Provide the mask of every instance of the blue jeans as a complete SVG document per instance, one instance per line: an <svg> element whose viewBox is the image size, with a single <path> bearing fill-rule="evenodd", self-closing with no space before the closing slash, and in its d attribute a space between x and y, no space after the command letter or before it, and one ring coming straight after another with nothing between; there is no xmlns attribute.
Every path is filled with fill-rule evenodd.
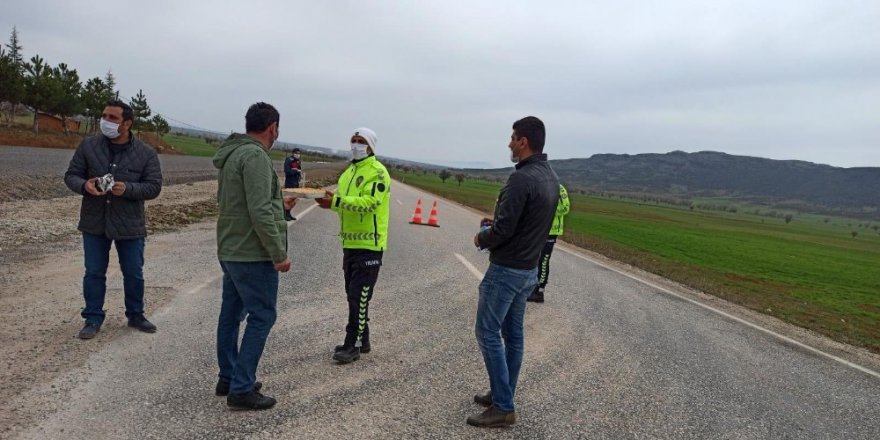
<svg viewBox="0 0 880 440"><path fill-rule="evenodd" d="M524 350L524 334L523 325L527 298L537 284L537 269L523 270L490 264L479 287L479 299L476 317L475 333L486 367L490 382L493 404L500 411L509 412L514 410L514 398Z"/></svg>
<svg viewBox="0 0 880 440"><path fill-rule="evenodd" d="M223 274L222 302L217 329L217 351L220 381L230 382L230 394L246 394L253 390L256 379L256 370L264 349L266 341L277 316L276 310L279 275L271 262L238 262L220 261ZM239 326L247 315L247 323L240 347L238 343Z"/></svg>
<svg viewBox="0 0 880 440"><path fill-rule="evenodd" d="M122 240L111 240L102 235L83 233L83 239L85 270L83 281L83 292L85 303L81 315L87 323L100 326L103 322L105 317L104 306L106 291L106 274L109 262L110 246L115 242L119 263L123 276L125 314L129 319L144 315L144 281L143 274L145 238Z"/></svg>

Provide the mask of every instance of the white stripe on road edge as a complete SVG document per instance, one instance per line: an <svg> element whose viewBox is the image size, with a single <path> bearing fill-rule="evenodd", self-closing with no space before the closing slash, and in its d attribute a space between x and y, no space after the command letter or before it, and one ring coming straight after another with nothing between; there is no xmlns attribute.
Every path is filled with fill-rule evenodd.
<svg viewBox="0 0 880 440"><path fill-rule="evenodd" d="M215 276L206 281L198 286L190 290L185 296L189 296L197 293L206 288L211 284L222 278L222 273L221 275Z"/></svg>
<svg viewBox="0 0 880 440"><path fill-rule="evenodd" d="M303 217L309 212L318 206L317 204L314 204L300 213L296 215L297 219L301 219ZM288 226L296 221L292 220L287 222Z"/></svg>
<svg viewBox="0 0 880 440"><path fill-rule="evenodd" d="M479 280L482 280L484 274L481 272L474 266L464 257L458 253L454 253L455 257Z"/></svg>
<svg viewBox="0 0 880 440"><path fill-rule="evenodd" d="M656 284L610 266L564 247L559 248L565 252L576 257L590 262L610 270L672 296L698 306L729 319L740 323L791 344L810 352L835 361L870 375L880 378L880 373L862 366L825 352L763 327L715 308L679 294ZM458 257L463 260L463 257Z"/></svg>

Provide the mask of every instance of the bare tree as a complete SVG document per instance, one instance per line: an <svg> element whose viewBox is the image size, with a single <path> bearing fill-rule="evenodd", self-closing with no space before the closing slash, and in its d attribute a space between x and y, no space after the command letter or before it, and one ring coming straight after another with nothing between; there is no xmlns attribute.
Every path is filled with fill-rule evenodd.
<svg viewBox="0 0 880 440"><path fill-rule="evenodd" d="M448 170L444 169L438 174L438 177L445 183L446 180L450 177L452 177L452 175Z"/></svg>
<svg viewBox="0 0 880 440"><path fill-rule="evenodd" d="M465 179L465 174L461 173L457 173L455 176L456 181L457 179L458 185L459 186L461 186L461 184Z"/></svg>

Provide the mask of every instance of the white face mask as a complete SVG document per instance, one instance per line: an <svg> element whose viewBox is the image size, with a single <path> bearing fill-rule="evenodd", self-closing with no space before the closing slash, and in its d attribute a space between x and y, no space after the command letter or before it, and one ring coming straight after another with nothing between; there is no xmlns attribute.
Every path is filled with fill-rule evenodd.
<svg viewBox="0 0 880 440"><path fill-rule="evenodd" d="M351 146L352 156L354 160L358 160L366 158L368 156L367 149L367 145L356 143L352 143Z"/></svg>
<svg viewBox="0 0 880 440"><path fill-rule="evenodd" d="M114 123L106 120L102 118L100 122L100 128L103 135L111 139L115 139L121 135L118 131L120 124Z"/></svg>
<svg viewBox="0 0 880 440"><path fill-rule="evenodd" d="M279 134L276 130L276 133L273 138L268 148L270 150L274 147L275 143L276 143L279 136Z"/></svg>

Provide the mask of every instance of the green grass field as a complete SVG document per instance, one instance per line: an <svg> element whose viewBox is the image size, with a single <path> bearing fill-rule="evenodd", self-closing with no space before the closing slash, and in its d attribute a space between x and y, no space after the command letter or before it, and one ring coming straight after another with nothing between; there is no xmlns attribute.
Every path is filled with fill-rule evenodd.
<svg viewBox="0 0 880 440"><path fill-rule="evenodd" d="M174 146L178 150L187 155L211 157L216 153L216 147L210 144L203 138L174 134L167 134L163 136L163 140Z"/></svg>
<svg viewBox="0 0 880 440"><path fill-rule="evenodd" d="M208 143L204 138L173 134L168 134L162 137L167 142L172 145L177 149L187 155L211 157L215 154L217 147ZM281 151L270 151L270 157L274 160L284 161L288 153ZM303 154L301 158L303 162L308 162L326 160L325 158L314 156L307 154Z"/></svg>
<svg viewBox="0 0 880 440"><path fill-rule="evenodd" d="M683 208L577 195L572 195L572 212L567 216L564 240L756 310L822 333L835 339L880 353L880 234L870 227L880 222L797 213L789 224L778 218L769 218L745 212L692 211ZM445 184L436 176L393 171L396 179L488 212L492 211L500 184L468 179L460 185L451 177Z"/></svg>

